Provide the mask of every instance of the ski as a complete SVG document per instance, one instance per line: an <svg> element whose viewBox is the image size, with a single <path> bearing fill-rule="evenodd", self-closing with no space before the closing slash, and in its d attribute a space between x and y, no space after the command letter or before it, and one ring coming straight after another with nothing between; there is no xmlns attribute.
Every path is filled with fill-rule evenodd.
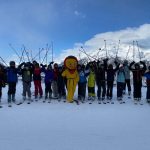
<svg viewBox="0 0 150 150"><path fill-rule="evenodd" d="M51 103L51 97L48 101L48 103Z"/></svg>
<svg viewBox="0 0 150 150"><path fill-rule="evenodd" d="M77 100L73 100L73 102L74 102L78 105L79 105L79 101Z"/></svg>
<svg viewBox="0 0 150 150"><path fill-rule="evenodd" d="M37 103L39 99L37 98L35 98L35 100Z"/></svg>
<svg viewBox="0 0 150 150"><path fill-rule="evenodd" d="M17 103L14 101L13 103L16 105L20 105L24 103L21 102Z"/></svg>
<svg viewBox="0 0 150 150"><path fill-rule="evenodd" d="M114 104L113 100L112 102L111 100L111 104Z"/></svg>
<svg viewBox="0 0 150 150"><path fill-rule="evenodd" d="M89 100L89 104L92 104L93 102L93 100Z"/></svg>
<svg viewBox="0 0 150 150"><path fill-rule="evenodd" d="M103 104L107 104L103 99L102 102Z"/></svg>
<svg viewBox="0 0 150 150"><path fill-rule="evenodd" d="M118 103L123 104L123 101L122 100Z"/></svg>
<svg viewBox="0 0 150 150"><path fill-rule="evenodd" d="M101 100L98 100L98 104L101 104Z"/></svg>
<svg viewBox="0 0 150 150"><path fill-rule="evenodd" d="M29 102L28 100L27 104L31 104L30 100Z"/></svg>
<svg viewBox="0 0 150 150"><path fill-rule="evenodd" d="M8 107L12 107L12 105L10 104L8 104Z"/></svg>

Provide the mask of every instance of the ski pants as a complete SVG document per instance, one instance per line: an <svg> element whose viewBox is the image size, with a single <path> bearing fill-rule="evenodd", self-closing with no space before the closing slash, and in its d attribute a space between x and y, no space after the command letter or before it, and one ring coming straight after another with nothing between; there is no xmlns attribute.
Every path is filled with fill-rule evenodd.
<svg viewBox="0 0 150 150"><path fill-rule="evenodd" d="M16 82L9 82L8 85L8 95L15 94L16 92Z"/></svg>
<svg viewBox="0 0 150 150"><path fill-rule="evenodd" d="M106 85L105 81L99 81L98 85L96 86L98 87L97 92L97 97L99 97L100 99L102 93L102 97L105 97L106 93ZM102 92L101 93L101 91L102 91Z"/></svg>
<svg viewBox="0 0 150 150"><path fill-rule="evenodd" d="M49 94L47 93L52 94L51 82L47 82L46 84L45 82L45 95Z"/></svg>
<svg viewBox="0 0 150 150"><path fill-rule="evenodd" d="M42 86L41 85L41 81L39 80L34 80L35 94L35 96L38 96L39 93L41 97L43 94Z"/></svg>
<svg viewBox="0 0 150 150"><path fill-rule="evenodd" d="M58 88L57 81L52 81L52 89L53 95L54 97L58 97Z"/></svg>
<svg viewBox="0 0 150 150"><path fill-rule="evenodd" d="M122 97L123 93L124 85L126 83L118 82L117 83L117 97Z"/></svg>
<svg viewBox="0 0 150 150"><path fill-rule="evenodd" d="M30 99L31 97L31 82L27 82L23 81L23 96L26 97L26 93Z"/></svg>
<svg viewBox="0 0 150 150"><path fill-rule="evenodd" d="M75 79L67 79L67 98L68 102L72 102L73 100L74 95L76 88L77 83Z"/></svg>
<svg viewBox="0 0 150 150"><path fill-rule="evenodd" d="M149 99L150 101L150 86L147 86L147 90L146 99Z"/></svg>
<svg viewBox="0 0 150 150"><path fill-rule="evenodd" d="M140 82L134 82L133 87L134 85L134 91L133 92L134 98L141 98L141 91L142 83Z"/></svg>
<svg viewBox="0 0 150 150"><path fill-rule="evenodd" d="M94 96L95 98L95 87L88 87L88 96L92 96L93 97Z"/></svg>
<svg viewBox="0 0 150 150"><path fill-rule="evenodd" d="M84 83L78 83L78 98L84 98L85 100L86 90L86 82L82 82Z"/></svg>
<svg viewBox="0 0 150 150"><path fill-rule="evenodd" d="M58 83L58 92L59 96L66 96L65 85L65 84L62 80L62 83Z"/></svg>
<svg viewBox="0 0 150 150"><path fill-rule="evenodd" d="M107 81L107 97L111 97L112 99L113 93L113 82L115 81Z"/></svg>
<svg viewBox="0 0 150 150"><path fill-rule="evenodd" d="M130 79L125 79L124 90L126 90L126 85L128 89L128 92L131 92L131 88Z"/></svg>
<svg viewBox="0 0 150 150"><path fill-rule="evenodd" d="M2 86L0 86L0 100L2 96Z"/></svg>

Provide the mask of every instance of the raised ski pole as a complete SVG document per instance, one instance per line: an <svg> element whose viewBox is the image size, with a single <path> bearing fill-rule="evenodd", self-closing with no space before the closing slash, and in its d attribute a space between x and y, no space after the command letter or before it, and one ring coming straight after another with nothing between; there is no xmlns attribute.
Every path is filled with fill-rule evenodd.
<svg viewBox="0 0 150 150"><path fill-rule="evenodd" d="M131 48L130 44L129 47L128 51L126 55L126 61L128 56L128 55Z"/></svg>
<svg viewBox="0 0 150 150"><path fill-rule="evenodd" d="M141 62L141 54L139 48L138 41L136 41L137 46L139 55L140 60Z"/></svg>
<svg viewBox="0 0 150 150"><path fill-rule="evenodd" d="M106 40L104 40L105 45L106 57L107 59L108 56L106 43Z"/></svg>
<svg viewBox="0 0 150 150"><path fill-rule="evenodd" d="M31 61L33 61L32 48L31 50Z"/></svg>
<svg viewBox="0 0 150 150"><path fill-rule="evenodd" d="M119 39L118 46L118 47L116 51L116 59L118 57L118 53L120 48L120 41Z"/></svg>
<svg viewBox="0 0 150 150"><path fill-rule="evenodd" d="M87 57L90 62L91 60L87 54L83 51L80 49L78 50L83 53L87 56Z"/></svg>
<svg viewBox="0 0 150 150"><path fill-rule="evenodd" d="M100 48L99 47L97 55L99 61L99 58L100 60L99 53L100 53L102 49Z"/></svg>
<svg viewBox="0 0 150 150"><path fill-rule="evenodd" d="M19 64L21 63L23 58L24 52L24 50L22 50L22 54L20 59Z"/></svg>
<svg viewBox="0 0 150 150"><path fill-rule="evenodd" d="M47 61L49 49L48 45L49 46L47 42L46 47L46 48L48 51L46 55L46 63L47 65Z"/></svg>
<svg viewBox="0 0 150 150"><path fill-rule="evenodd" d="M8 66L7 64L1 56L0 57L0 58L5 65Z"/></svg>
<svg viewBox="0 0 150 150"><path fill-rule="evenodd" d="M48 52L48 50L46 50L46 53L42 61L42 65L44 61Z"/></svg>
<svg viewBox="0 0 150 150"><path fill-rule="evenodd" d="M85 51L81 45L81 49L79 49L80 52L84 53L87 57L89 61L91 61L90 57L88 55ZM81 50L82 49L82 50Z"/></svg>
<svg viewBox="0 0 150 150"><path fill-rule="evenodd" d="M135 59L135 41L133 41L133 62Z"/></svg>
<svg viewBox="0 0 150 150"><path fill-rule="evenodd" d="M18 53L15 49L10 43L9 45L10 47L15 53L18 57L20 60L20 57Z"/></svg>
<svg viewBox="0 0 150 150"><path fill-rule="evenodd" d="M95 58L86 53L85 49L81 46L81 49L83 50L78 49L85 54L85 56L86 54L90 61L91 61L90 57L91 58L95 60L97 60Z"/></svg>
<svg viewBox="0 0 150 150"><path fill-rule="evenodd" d="M51 46L52 54L52 63L53 61L53 42L51 42Z"/></svg>
<svg viewBox="0 0 150 150"><path fill-rule="evenodd" d="M39 63L41 63L41 58L40 54L41 52L40 47L39 50Z"/></svg>
<svg viewBox="0 0 150 150"><path fill-rule="evenodd" d="M23 44L24 50L25 52L28 60L30 63L30 60L28 52L26 50L25 46Z"/></svg>
<svg viewBox="0 0 150 150"><path fill-rule="evenodd" d="M37 57L39 56L39 51L33 58L33 60ZM40 51L40 54L44 49L43 47Z"/></svg>

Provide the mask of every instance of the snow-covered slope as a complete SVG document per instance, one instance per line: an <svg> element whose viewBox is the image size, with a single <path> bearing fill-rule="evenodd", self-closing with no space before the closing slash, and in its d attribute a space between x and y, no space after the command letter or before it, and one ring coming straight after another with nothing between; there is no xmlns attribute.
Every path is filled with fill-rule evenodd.
<svg viewBox="0 0 150 150"><path fill-rule="evenodd" d="M149 150L150 146L150 122L149 118L150 110L150 106L144 101L144 106L138 105L133 105L132 99L128 99L126 95L124 98L127 104L119 104L116 100L116 87L114 90L114 105L110 104L103 104L99 105L96 101L91 106L87 103L78 105L60 102L53 100L52 103L43 103L42 100L33 103L29 105L25 103L18 106L14 104L12 108L8 108L6 103L7 95L7 87L2 91L4 91L2 103L3 103L3 107L0 111L0 150L101 150ZM22 88L21 82L19 82L17 86L17 101L21 100L21 96ZM143 100L145 100L145 96L146 88L143 87Z"/></svg>

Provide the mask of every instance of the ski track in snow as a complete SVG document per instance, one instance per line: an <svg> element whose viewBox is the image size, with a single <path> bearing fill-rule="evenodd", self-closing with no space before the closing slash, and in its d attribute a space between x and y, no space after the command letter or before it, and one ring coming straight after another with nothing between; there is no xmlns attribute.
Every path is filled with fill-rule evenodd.
<svg viewBox="0 0 150 150"><path fill-rule="evenodd" d="M18 106L13 104L12 108L8 108L6 103L7 99L7 86L3 91L3 100L2 98L3 107L0 111L0 116L1 120L0 125L0 150L150 150L150 122L149 118L150 112L150 106L144 101L144 106L138 105L134 105L132 99L124 98L127 104L119 104L116 100L116 87L114 90L114 105L110 104L103 104L99 105L96 101L91 106L87 103L81 104L79 106L74 103L72 104L60 102L54 100L50 103L43 103L41 99L37 102L34 102L29 105L25 102L24 104ZM21 92L22 94L22 86L20 81L17 86L17 94L16 98L18 101L22 99ZM145 100L146 88L143 87L143 100ZM77 96L77 90L75 95ZM33 84L32 87L33 90Z"/></svg>

